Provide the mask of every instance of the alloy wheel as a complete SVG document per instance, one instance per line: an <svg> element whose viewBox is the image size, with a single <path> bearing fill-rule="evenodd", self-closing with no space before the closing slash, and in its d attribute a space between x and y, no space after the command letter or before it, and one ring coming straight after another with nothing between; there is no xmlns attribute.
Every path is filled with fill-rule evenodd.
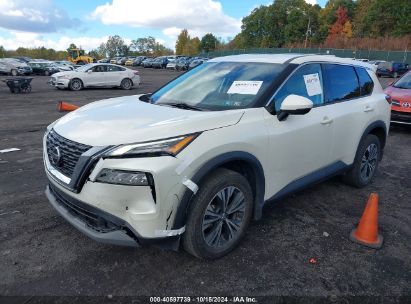
<svg viewBox="0 0 411 304"><path fill-rule="evenodd" d="M73 80L71 85L72 89L76 91L81 89L81 84L79 80Z"/></svg>
<svg viewBox="0 0 411 304"><path fill-rule="evenodd" d="M373 175L377 166L378 160L378 149L377 144L373 143L368 146L363 155L361 161L360 172L361 178L365 181L367 181L372 178Z"/></svg>
<svg viewBox="0 0 411 304"><path fill-rule="evenodd" d="M233 186L228 186L217 193L209 203L203 216L202 229L203 238L208 246L217 248L220 247L224 247L236 240L244 223L246 204L244 194L237 188Z"/></svg>

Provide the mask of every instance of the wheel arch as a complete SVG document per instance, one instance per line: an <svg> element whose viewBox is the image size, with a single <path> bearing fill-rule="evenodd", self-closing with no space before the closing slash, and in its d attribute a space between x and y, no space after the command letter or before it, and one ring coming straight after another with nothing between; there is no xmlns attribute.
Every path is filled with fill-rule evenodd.
<svg viewBox="0 0 411 304"><path fill-rule="evenodd" d="M367 135L372 134L378 137L380 141L381 145L381 150L380 161L383 155L383 151L386 143L387 133L387 127L386 125L383 121L379 120L372 123L367 127L363 133L359 142L358 147L360 144L364 139Z"/></svg>
<svg viewBox="0 0 411 304"><path fill-rule="evenodd" d="M208 161L200 167L191 179L196 185L200 184L208 176L217 169L223 167L237 172L243 175L248 180L253 191L254 200L253 213L253 218L257 220L261 218L262 214L262 209L264 204L265 184L265 178L263 168L259 160L253 155L247 152L239 151L234 151L232 152L224 153ZM181 200L176 213L172 229L178 229L184 226L186 222L187 214L190 204L194 195L190 189L186 189Z"/></svg>

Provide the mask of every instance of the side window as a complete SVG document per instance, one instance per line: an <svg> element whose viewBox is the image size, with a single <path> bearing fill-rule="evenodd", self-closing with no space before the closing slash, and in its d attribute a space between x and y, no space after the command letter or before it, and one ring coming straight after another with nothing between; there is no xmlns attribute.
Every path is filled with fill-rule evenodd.
<svg viewBox="0 0 411 304"><path fill-rule="evenodd" d="M98 66L93 67L92 71L95 72L106 72L106 66L102 65Z"/></svg>
<svg viewBox="0 0 411 304"><path fill-rule="evenodd" d="M326 103L329 103L341 101L358 97L360 96L360 87L358 81L358 79L353 66L345 65L329 64L325 64L324 67L325 93L326 91Z"/></svg>
<svg viewBox="0 0 411 304"><path fill-rule="evenodd" d="M107 66L107 71L110 72L116 72L120 71L120 67L115 66L111 65L109 66Z"/></svg>
<svg viewBox="0 0 411 304"><path fill-rule="evenodd" d="M279 111L282 103L284 99L288 96L292 94L306 97L313 102L314 106L323 104L324 100L323 92L322 75L321 68L320 64L307 64L297 69L291 76L282 86L276 94L274 98L276 111Z"/></svg>
<svg viewBox="0 0 411 304"><path fill-rule="evenodd" d="M355 69L359 79L361 96L363 96L371 94L373 90L374 84L373 80L371 78L368 73L365 69L360 67L356 67Z"/></svg>

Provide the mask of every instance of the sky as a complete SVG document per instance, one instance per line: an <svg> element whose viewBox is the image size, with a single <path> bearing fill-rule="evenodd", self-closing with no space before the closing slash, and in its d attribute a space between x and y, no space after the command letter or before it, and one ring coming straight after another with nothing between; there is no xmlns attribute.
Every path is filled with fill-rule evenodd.
<svg viewBox="0 0 411 304"><path fill-rule="evenodd" d="M190 35L200 37L209 32L225 39L230 39L240 32L241 19L258 6L270 4L271 0L82 0L37 0L33 1L21 0L0 0L0 45L10 50L20 47L38 47L43 46L65 51L71 42L87 50L95 49L111 35L119 35L128 43L137 38L151 36L168 47L174 49L176 38L180 31L184 28L188 29ZM309 3L324 6L327 0L304 0Z"/></svg>

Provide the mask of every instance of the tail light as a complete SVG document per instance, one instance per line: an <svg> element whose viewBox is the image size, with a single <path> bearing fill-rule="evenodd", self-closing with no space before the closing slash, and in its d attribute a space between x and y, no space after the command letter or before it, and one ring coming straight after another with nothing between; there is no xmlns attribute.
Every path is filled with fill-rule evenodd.
<svg viewBox="0 0 411 304"><path fill-rule="evenodd" d="M386 102L387 101L390 105L392 102L392 100L390 95L385 95Z"/></svg>
<svg viewBox="0 0 411 304"><path fill-rule="evenodd" d="M132 72L135 74L133 75L139 75L139 72L137 71Z"/></svg>

